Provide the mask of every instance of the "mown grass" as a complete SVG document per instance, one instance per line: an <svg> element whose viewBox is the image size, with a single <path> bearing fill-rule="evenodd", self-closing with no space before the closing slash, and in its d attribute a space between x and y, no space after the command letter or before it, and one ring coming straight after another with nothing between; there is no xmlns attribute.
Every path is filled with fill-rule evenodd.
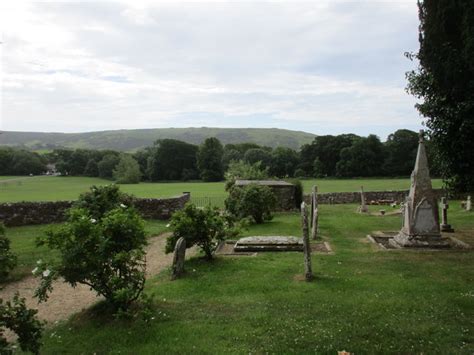
<svg viewBox="0 0 474 355"><path fill-rule="evenodd" d="M37 176L39 177L30 177L16 181L6 182L0 185L0 202L73 200L77 198L81 192L87 191L91 185L103 185L112 183L110 181L97 178L78 177ZM223 182L206 183L202 182L161 182L159 183L144 183L120 186L122 191L141 197L159 198L179 195L183 192L191 192L191 198L200 198L207 197L224 199L226 195ZM362 185L366 191L387 190L399 190L408 189L410 184L409 179L347 179L343 180L333 179L323 179L302 180L305 192L309 193L313 185L318 185L320 192L358 191ZM441 187L441 180L433 180L434 187Z"/></svg>
<svg viewBox="0 0 474 355"><path fill-rule="evenodd" d="M148 323L138 320L118 323L107 317L83 313L48 331L44 338L43 354L88 353L106 354L203 353L326 353L333 354L343 349L356 353L377 353L472 354L474 350L474 251L380 251L365 239L366 234L374 230L397 230L400 226L400 216L380 217L356 214L356 205L321 205L320 233L330 242L335 252L331 255L313 254L313 267L316 278L311 284L298 280L303 271L303 257L301 253L260 253L257 257L219 258L212 263L196 258L186 262L187 273L184 278L171 282L167 271L147 281L146 292L157 300L154 319ZM252 226L246 234L300 235L299 214L277 214L274 220L262 226ZM474 230L474 220L470 214L461 210L458 203L453 203L450 212L451 222L455 228L469 230Z"/></svg>
<svg viewBox="0 0 474 355"><path fill-rule="evenodd" d="M43 259L47 258L53 260L59 255L54 251L50 251L46 246L36 247L36 240L37 238L44 235L47 230L58 228L60 224L53 224L51 225L29 226L6 228L6 236L11 240L11 250L18 258L18 262L17 266L12 272L8 281L12 281L20 279L26 276L31 275L31 271L36 265L37 260ZM149 236L158 235L166 231L166 224L169 222L156 220L146 220L146 231Z"/></svg>

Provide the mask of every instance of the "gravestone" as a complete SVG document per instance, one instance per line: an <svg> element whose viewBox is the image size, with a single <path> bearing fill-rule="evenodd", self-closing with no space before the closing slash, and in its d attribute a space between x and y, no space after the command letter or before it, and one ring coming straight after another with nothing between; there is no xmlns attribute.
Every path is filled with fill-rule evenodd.
<svg viewBox="0 0 474 355"><path fill-rule="evenodd" d="M234 247L234 252L253 252L276 251L303 251L303 243L301 239L293 236L253 236L241 238L237 241Z"/></svg>
<svg viewBox="0 0 474 355"><path fill-rule="evenodd" d="M309 236L309 228L308 213L305 202L302 202L301 207L302 228L303 236L303 241L304 263L305 272L304 276L306 281L311 281L313 278L311 262L311 248Z"/></svg>
<svg viewBox="0 0 474 355"><path fill-rule="evenodd" d="M311 208L311 236L313 240L317 239L318 224L319 218L319 212L317 196L317 186L313 186L312 193L312 198L311 203L312 201Z"/></svg>
<svg viewBox="0 0 474 355"><path fill-rule="evenodd" d="M172 266L171 280L174 280L181 276L184 272L184 267L186 248L186 243L185 239L182 237L177 240L174 250L174 252Z"/></svg>
<svg viewBox="0 0 474 355"><path fill-rule="evenodd" d="M411 176L411 185L409 194L404 205L403 216L403 224L401 230L394 238L390 240L390 244L396 247L409 248L413 247L440 248L449 247L448 239L442 237L440 231L439 215L437 199L432 187L423 136L423 131L420 131L420 137L418 150L414 169Z"/></svg>
<svg viewBox="0 0 474 355"><path fill-rule="evenodd" d="M454 232L454 230L448 222L447 212L449 208L449 205L447 201L446 197L442 197L441 201L442 213L442 221L440 227L442 232Z"/></svg>
<svg viewBox="0 0 474 355"><path fill-rule="evenodd" d="M466 205L466 211L472 211L471 195L470 197L470 194L467 198Z"/></svg>
<svg viewBox="0 0 474 355"><path fill-rule="evenodd" d="M368 213L369 211L368 207L366 203L366 200L364 190L362 185L361 187L360 193L361 199L361 204L358 209L358 212L361 213Z"/></svg>

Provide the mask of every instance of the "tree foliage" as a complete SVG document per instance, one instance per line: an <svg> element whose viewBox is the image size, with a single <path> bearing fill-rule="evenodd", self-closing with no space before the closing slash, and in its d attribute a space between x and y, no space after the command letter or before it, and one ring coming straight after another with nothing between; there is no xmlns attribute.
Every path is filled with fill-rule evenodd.
<svg viewBox="0 0 474 355"><path fill-rule="evenodd" d="M203 181L221 181L224 176L223 157L224 151L223 147L220 141L216 138L212 137L213 138L207 138L199 148L197 159L197 165L199 169L201 177Z"/></svg>
<svg viewBox="0 0 474 355"><path fill-rule="evenodd" d="M137 161L131 156L127 154L121 154L119 162L113 171L113 176L118 184L135 184L139 183L141 178L141 174L140 167Z"/></svg>
<svg viewBox="0 0 474 355"><path fill-rule="evenodd" d="M425 0L418 3L420 23L419 30L420 48L418 54L407 54L410 59L419 59L419 66L417 70L407 73L408 85L407 90L423 101L415 106L426 119L426 123L431 137L440 170L449 187L459 191L470 191L474 190L474 122L474 2L470 0Z"/></svg>
<svg viewBox="0 0 474 355"><path fill-rule="evenodd" d="M41 345L41 339L43 328L43 323L36 318L37 310L27 308L24 298L21 298L17 292L12 301L5 301L0 298L0 354L10 354L14 353L13 344L9 343L3 332L4 329L8 329L14 332L18 337L18 342L22 351L28 351L38 355Z"/></svg>
<svg viewBox="0 0 474 355"><path fill-rule="evenodd" d="M13 270L17 264L17 257L11 252L10 247L10 240L6 237L4 228L3 224L0 224L0 282L3 282L8 276L11 270Z"/></svg>

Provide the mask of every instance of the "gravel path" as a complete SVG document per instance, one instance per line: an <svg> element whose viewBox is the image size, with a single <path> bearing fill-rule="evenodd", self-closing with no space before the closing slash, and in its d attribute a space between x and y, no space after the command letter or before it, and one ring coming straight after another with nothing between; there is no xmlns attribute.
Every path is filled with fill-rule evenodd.
<svg viewBox="0 0 474 355"><path fill-rule="evenodd" d="M6 299L12 299L14 294L18 291L21 297L26 298L26 303L29 308L37 308L39 319L52 323L66 319L73 314L87 308L97 301L101 299L92 291L87 286L79 285L75 288L64 282L59 280L54 283L54 288L47 302L38 304L37 299L32 296L39 283L39 279L30 276L19 281L7 284L4 288L0 290L0 298ZM166 233L150 239L147 249L147 276L153 276L172 264L173 253L165 254L164 251L167 236L170 234ZM196 248L192 248L187 250L186 258L196 254Z"/></svg>

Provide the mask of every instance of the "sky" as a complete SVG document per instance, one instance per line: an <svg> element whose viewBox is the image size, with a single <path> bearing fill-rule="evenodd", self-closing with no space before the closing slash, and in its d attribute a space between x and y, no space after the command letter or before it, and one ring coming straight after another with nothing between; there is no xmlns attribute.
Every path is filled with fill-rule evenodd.
<svg viewBox="0 0 474 355"><path fill-rule="evenodd" d="M405 92L405 73L417 66L403 55L406 51L418 51L418 16L416 0L394 1L333 0L308 2L290 1L167 1L160 2L126 1L38 2L0 1L0 85L0 130L59 132L78 132L117 129L184 127L273 127L311 132L319 135L353 133L361 135L376 134L382 138L400 128L421 129L422 119L414 107L416 100Z"/></svg>

